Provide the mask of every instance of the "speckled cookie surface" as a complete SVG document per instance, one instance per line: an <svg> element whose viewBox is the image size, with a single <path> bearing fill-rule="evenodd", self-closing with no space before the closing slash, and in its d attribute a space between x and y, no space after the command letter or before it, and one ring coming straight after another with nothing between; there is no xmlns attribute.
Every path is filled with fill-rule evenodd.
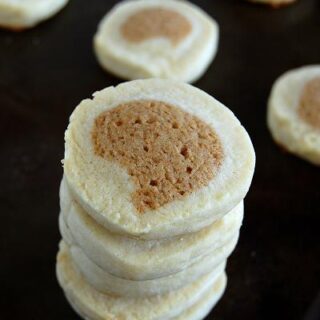
<svg viewBox="0 0 320 320"><path fill-rule="evenodd" d="M130 102L120 105L99 115L95 120L92 136L95 154L110 161L115 161L125 168L133 179L136 187L131 199L139 213L143 213L147 210L156 209L171 201L179 199L208 184L218 170L223 160L223 151L218 136L212 128L198 118L187 113L178 108L159 101L145 101Z"/></svg>
<svg viewBox="0 0 320 320"><path fill-rule="evenodd" d="M186 17L185 17L177 11L164 8L160 6L140 10L128 17L121 27L121 32L123 36L128 42L139 43L151 39L162 37L167 38L172 44L176 45L186 37L190 33L192 28L191 24Z"/></svg>
<svg viewBox="0 0 320 320"><path fill-rule="evenodd" d="M316 129L320 129L320 75L310 80L305 84L301 94L298 109L298 113L302 120L312 126Z"/></svg>

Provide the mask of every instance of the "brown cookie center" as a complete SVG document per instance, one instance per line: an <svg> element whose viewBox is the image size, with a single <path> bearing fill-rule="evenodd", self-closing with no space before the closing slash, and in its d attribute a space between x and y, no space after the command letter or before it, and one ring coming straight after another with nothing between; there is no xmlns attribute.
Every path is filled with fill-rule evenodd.
<svg viewBox="0 0 320 320"><path fill-rule="evenodd" d="M95 153L99 156L111 161L115 161L125 168L133 179L136 189L132 195L132 201L137 210L141 213L151 209L156 209L165 204L189 194L198 189L209 184L214 177L222 162L223 152L220 140L212 128L198 118L178 108L159 101L132 101L118 106L99 115L95 120L92 136Z"/></svg>
<svg viewBox="0 0 320 320"><path fill-rule="evenodd" d="M192 28L190 23L184 16L177 12L164 8L158 7L156 8L152 8L144 9L130 16L121 27L122 35L129 41L138 43L153 38L164 37L168 38L172 44L176 45L188 35Z"/></svg>
<svg viewBox="0 0 320 320"><path fill-rule="evenodd" d="M298 110L300 117L309 124L314 127L320 129L320 77L317 77L306 83L301 95Z"/></svg>

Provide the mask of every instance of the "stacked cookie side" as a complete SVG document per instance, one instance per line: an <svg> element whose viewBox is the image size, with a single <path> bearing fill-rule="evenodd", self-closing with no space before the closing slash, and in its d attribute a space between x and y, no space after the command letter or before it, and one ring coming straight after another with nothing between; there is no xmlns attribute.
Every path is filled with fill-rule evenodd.
<svg viewBox="0 0 320 320"><path fill-rule="evenodd" d="M93 100L84 100L72 114L66 136L66 149L64 163L64 175L60 191L61 210L59 224L63 239L58 256L57 269L58 280L73 308L86 319L200 319L205 316L221 297L226 285L225 267L227 259L236 246L243 217L243 199L249 187L253 174L255 159L252 144L244 128L228 109L204 92L189 85L167 80L150 79L133 81L95 93Z"/></svg>

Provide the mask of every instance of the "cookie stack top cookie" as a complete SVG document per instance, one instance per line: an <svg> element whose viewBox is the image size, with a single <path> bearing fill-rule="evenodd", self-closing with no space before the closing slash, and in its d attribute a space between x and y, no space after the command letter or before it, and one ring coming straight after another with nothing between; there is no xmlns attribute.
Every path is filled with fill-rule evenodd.
<svg viewBox="0 0 320 320"><path fill-rule="evenodd" d="M254 151L249 136L231 111L202 91L189 85L167 80L152 79L148 80L138 80L111 87L94 94L94 98L82 101L72 114L69 126L65 136L65 149L64 170L67 183L74 197L90 215L107 229L126 235L149 239L158 239L199 230L220 218L238 204L244 197L251 182L255 161Z"/></svg>

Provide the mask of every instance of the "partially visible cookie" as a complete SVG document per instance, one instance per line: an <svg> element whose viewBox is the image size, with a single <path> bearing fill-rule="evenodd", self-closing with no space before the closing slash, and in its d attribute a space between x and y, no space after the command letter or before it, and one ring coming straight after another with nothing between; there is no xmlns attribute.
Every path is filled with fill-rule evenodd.
<svg viewBox="0 0 320 320"><path fill-rule="evenodd" d="M53 16L59 11L67 4L68 0L25 0L21 1L15 0L0 0L0 26L6 28L17 31L33 27L39 23Z"/></svg>
<svg viewBox="0 0 320 320"><path fill-rule="evenodd" d="M63 243L61 243L57 261L57 275L59 282L72 306L83 318L92 320L99 319L129 319L133 320L150 319L158 320L173 319L199 319L194 315L201 316L208 313L210 309L220 298L225 290L226 282L226 277L224 273L217 279L215 274L208 274L197 281L179 290L168 293L164 295L160 295L149 297L138 298L118 297L101 293L97 291L86 282L75 268ZM187 309L187 317L183 316Z"/></svg>
<svg viewBox="0 0 320 320"><path fill-rule="evenodd" d="M288 5L296 1L297 0L247 0L251 2L264 4L269 5L275 8L277 8L283 6Z"/></svg>
<svg viewBox="0 0 320 320"><path fill-rule="evenodd" d="M135 298L146 297L150 297L156 295L161 295L178 290L189 285L209 273L217 278L224 272L226 264L226 260L237 244L238 234L233 239L223 247L214 251L207 256L202 257L202 260L179 272L165 277L141 281L122 279L107 272L88 258L81 248L73 246L68 246L68 251L76 269L80 272L86 282L98 291L102 293L124 297L131 297Z"/></svg>
<svg viewBox="0 0 320 320"><path fill-rule="evenodd" d="M187 1L167 0L132 0L122 2L116 6L104 17L99 26L98 31L94 38L94 46L96 55L102 67L108 71L125 79L134 79L155 77L160 78L169 78L191 83L201 77L216 54L218 43L218 25L212 18L199 8Z"/></svg>
<svg viewBox="0 0 320 320"><path fill-rule="evenodd" d="M228 256L233 249L232 244L228 250L221 250L239 231L243 217L243 202L238 205L221 219L213 224L197 232L169 238L156 240L145 240L125 237L111 232L100 225L85 212L71 197L64 178L60 190L61 213L59 220L60 230L65 242L70 245L80 247L89 258L107 272L117 277L130 280L145 280L165 277L171 274L179 272L197 262L203 261L208 254L215 251L215 261L219 263Z"/></svg>
<svg viewBox="0 0 320 320"><path fill-rule="evenodd" d="M314 65L300 68L288 72L281 76L274 84L269 101L267 119L270 130L275 141L287 150L317 165L320 165L320 65Z"/></svg>

